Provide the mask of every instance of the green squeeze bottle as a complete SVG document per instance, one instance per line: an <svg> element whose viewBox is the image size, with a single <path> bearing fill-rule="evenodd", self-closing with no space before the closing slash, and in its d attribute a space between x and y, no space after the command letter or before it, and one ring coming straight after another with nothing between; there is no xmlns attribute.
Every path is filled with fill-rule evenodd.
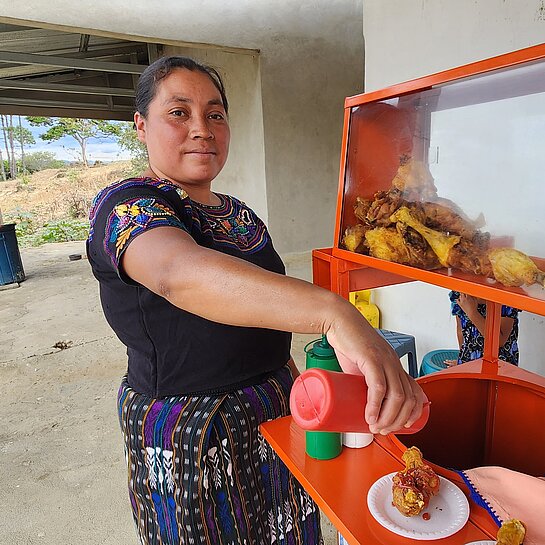
<svg viewBox="0 0 545 545"><path fill-rule="evenodd" d="M342 449L342 434L334 432L310 432L305 432L306 440L306 453L311 457L320 460L326 460L334 458L340 454ZM321 339L312 341L305 346L306 360L306 369L317 368L333 371L341 372L342 371L333 349L329 344L324 334Z"/></svg>

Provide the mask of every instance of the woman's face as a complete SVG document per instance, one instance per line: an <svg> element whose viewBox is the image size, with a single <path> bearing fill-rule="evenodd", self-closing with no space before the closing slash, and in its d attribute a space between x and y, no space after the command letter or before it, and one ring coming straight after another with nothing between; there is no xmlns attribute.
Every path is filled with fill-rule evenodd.
<svg viewBox="0 0 545 545"><path fill-rule="evenodd" d="M139 139L146 145L151 168L158 177L165 178L188 187L208 184L216 177L223 167L227 159L230 137L230 132L226 114L219 92L209 77L200 71L191 71L183 68L174 70L158 83L155 95L149 106L148 113L145 119L138 111L134 117Z"/></svg>

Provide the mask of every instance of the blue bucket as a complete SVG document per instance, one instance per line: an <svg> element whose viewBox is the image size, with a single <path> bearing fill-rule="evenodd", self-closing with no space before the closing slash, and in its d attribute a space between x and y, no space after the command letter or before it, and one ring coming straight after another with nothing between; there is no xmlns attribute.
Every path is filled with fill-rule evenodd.
<svg viewBox="0 0 545 545"><path fill-rule="evenodd" d="M17 241L15 229L15 224L0 225L0 285L4 285L24 281L25 275Z"/></svg>
<svg viewBox="0 0 545 545"><path fill-rule="evenodd" d="M419 374L422 376L445 369L448 366L443 362L446 360L458 360L459 351L452 349L442 349L440 350L435 350L427 353L423 358Z"/></svg>

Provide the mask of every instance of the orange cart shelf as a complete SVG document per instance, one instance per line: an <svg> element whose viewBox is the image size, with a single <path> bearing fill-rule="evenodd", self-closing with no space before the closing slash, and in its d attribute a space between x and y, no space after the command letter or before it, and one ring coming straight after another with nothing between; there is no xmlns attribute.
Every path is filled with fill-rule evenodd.
<svg viewBox="0 0 545 545"><path fill-rule="evenodd" d="M407 545L414 542L414 540L398 536L384 528L372 517L367 506L367 492L374 482L384 475L402 469L404 465L389 453L376 441L364 449L344 448L340 456L331 460L323 461L314 460L305 454L305 434L293 421L290 416L262 424L261 429L264 436L287 466L347 541L352 545ZM425 542L430 544L461 545L474 541L491 539L491 536L480 529L470 520L461 530L451 537ZM478 508L471 504L472 512Z"/></svg>

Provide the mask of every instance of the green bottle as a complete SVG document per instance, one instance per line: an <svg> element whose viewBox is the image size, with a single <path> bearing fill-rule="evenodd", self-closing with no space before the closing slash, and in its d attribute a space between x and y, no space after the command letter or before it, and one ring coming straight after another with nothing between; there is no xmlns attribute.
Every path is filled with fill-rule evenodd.
<svg viewBox="0 0 545 545"><path fill-rule="evenodd" d="M311 457L320 460L326 460L334 458L340 454L342 450L342 434L333 432L309 432L305 432L306 438L306 453ZM306 360L306 369L315 368L319 368L331 371L342 371L333 349L329 344L324 334L321 339L312 341L305 346Z"/></svg>

